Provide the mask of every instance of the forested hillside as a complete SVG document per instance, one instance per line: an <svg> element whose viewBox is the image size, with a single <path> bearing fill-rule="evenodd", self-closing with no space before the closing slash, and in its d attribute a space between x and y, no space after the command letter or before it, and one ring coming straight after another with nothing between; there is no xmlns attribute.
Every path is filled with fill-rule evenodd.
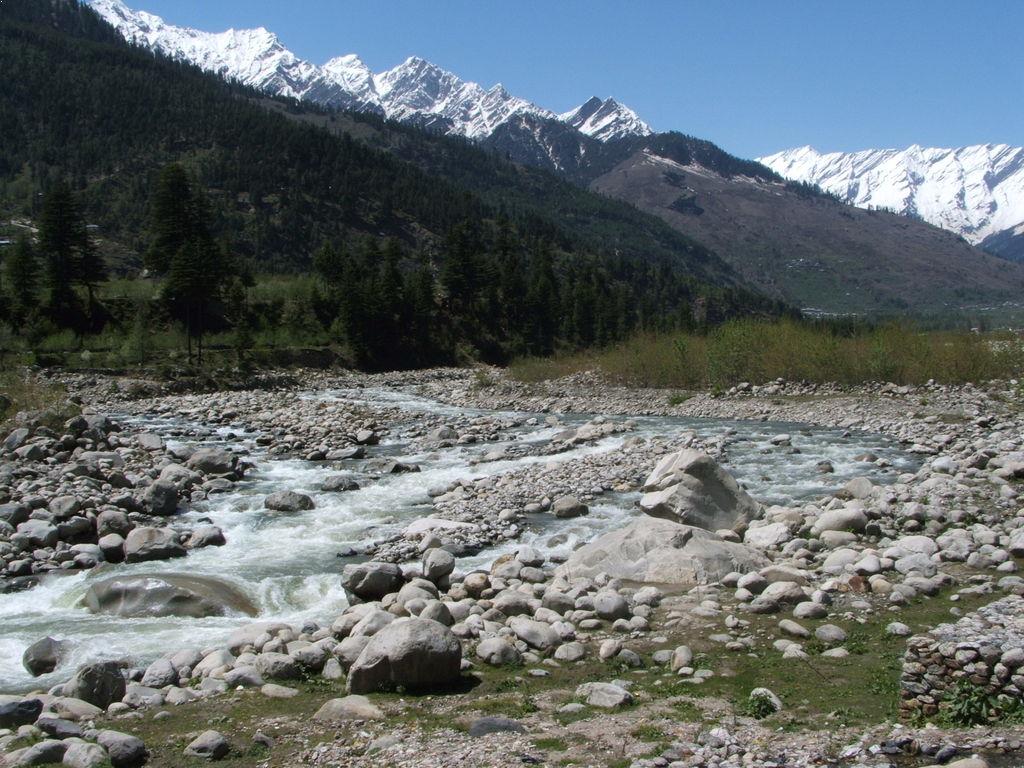
<svg viewBox="0 0 1024 768"><path fill-rule="evenodd" d="M39 218L42 201L61 180L67 180L83 216L104 243L103 254L122 253L110 266L118 274L135 274L153 243L152 200L158 174L170 164L180 165L203 204L203 231L248 272L311 273L316 252L331 254L337 269L320 277L315 294L296 298L316 320L310 335L345 342L367 366L421 365L470 355L499 360L518 352L544 353L557 347L610 342L640 328L667 328L712 322L746 312L777 313L782 307L747 290L731 268L706 249L632 207L583 190L544 171L521 166L459 140L276 100L126 44L89 9L68 0L26 0L0 7L0 61L7 85L0 93L0 204L12 217L29 222ZM223 296L211 294L207 324L230 326ZM124 316L89 311L89 329ZM279 312L255 318L267 327L280 321ZM58 327L74 311L49 315Z"/></svg>

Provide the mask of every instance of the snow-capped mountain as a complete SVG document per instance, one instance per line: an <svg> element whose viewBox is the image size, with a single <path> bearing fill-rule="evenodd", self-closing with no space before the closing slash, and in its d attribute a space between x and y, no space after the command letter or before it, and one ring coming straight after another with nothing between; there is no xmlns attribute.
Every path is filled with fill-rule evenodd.
<svg viewBox="0 0 1024 768"><path fill-rule="evenodd" d="M632 110L611 98L601 101L598 97L593 97L575 109L557 116L562 120L586 135L602 141L629 136L646 136L652 133L650 127Z"/></svg>
<svg viewBox="0 0 1024 768"><path fill-rule="evenodd" d="M652 131L632 110L611 99L593 99L562 116L509 93L501 84L485 89L416 56L389 70L375 74L354 54L337 57L320 66L301 59L285 48L274 34L263 28L212 33L171 25L153 14L130 9L120 0L91 0L91 6L128 40L174 58L189 61L209 71L276 95L312 101L326 106L377 113L392 119L439 126L448 132L476 139L486 137L514 117L566 122L584 134L601 141L635 135L646 136Z"/></svg>
<svg viewBox="0 0 1024 768"><path fill-rule="evenodd" d="M758 160L786 178L813 183L858 207L888 209L917 216L930 223L961 235L971 243L994 247L1000 235L1019 229L1024 222L1024 148L997 143L954 148L925 148L915 145L905 149L868 150L850 153L820 153L809 146L780 152Z"/></svg>

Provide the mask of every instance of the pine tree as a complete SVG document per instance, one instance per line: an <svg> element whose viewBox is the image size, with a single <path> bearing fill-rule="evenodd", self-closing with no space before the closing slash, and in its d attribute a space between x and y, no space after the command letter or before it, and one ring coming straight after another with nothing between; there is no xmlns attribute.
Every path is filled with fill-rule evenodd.
<svg viewBox="0 0 1024 768"><path fill-rule="evenodd" d="M49 309L58 324L69 325L83 331L78 311L78 302L72 286L81 279L81 268L92 248L84 222L74 197L66 182L58 181L45 196L39 221L39 249L45 261L45 279Z"/></svg>
<svg viewBox="0 0 1024 768"><path fill-rule="evenodd" d="M152 240L145 256L146 267L157 274L165 273L170 269L173 258L193 235L192 189L185 169L177 164L170 164L162 170L152 197L150 209Z"/></svg>
<svg viewBox="0 0 1024 768"><path fill-rule="evenodd" d="M26 235L20 235L5 263L5 280L9 297L11 325L16 329L22 328L34 313L37 307L39 284L39 266L32 243Z"/></svg>

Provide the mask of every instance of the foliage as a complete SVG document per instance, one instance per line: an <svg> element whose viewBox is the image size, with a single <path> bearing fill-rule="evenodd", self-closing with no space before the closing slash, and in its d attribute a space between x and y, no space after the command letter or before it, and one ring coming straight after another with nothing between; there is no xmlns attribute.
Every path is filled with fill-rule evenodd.
<svg viewBox="0 0 1024 768"><path fill-rule="evenodd" d="M743 714L756 719L764 719L774 714L776 710L771 698L767 693L763 692L753 692L742 704L739 709Z"/></svg>
<svg viewBox="0 0 1024 768"><path fill-rule="evenodd" d="M526 381L560 376L580 370L595 369L635 385L692 389L722 389L742 382L763 383L781 378L790 381L856 383L889 382L903 384L984 382L991 379L1016 377L1024 366L1024 346L1016 334L981 334L966 332L921 332L903 325L848 327L835 324L784 319L777 321L738 319L704 332L640 333L623 342L592 353L567 355L548 360L524 357L512 365L513 374Z"/></svg>

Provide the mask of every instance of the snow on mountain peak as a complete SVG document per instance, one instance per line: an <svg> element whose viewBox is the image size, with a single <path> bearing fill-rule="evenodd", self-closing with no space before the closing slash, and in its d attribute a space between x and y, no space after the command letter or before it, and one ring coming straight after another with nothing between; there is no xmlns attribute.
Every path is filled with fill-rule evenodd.
<svg viewBox="0 0 1024 768"><path fill-rule="evenodd" d="M375 74L354 54L333 58L321 67L297 57L272 33L264 28L211 33L169 24L156 15L130 9L120 0L89 0L92 7L127 39L171 57L193 63L204 69L276 95L308 100L334 108L373 112L396 120L439 121L448 132L474 138L484 137L515 116L531 115L546 119L562 119L588 135L603 141L627 135L649 135L650 129L633 111L610 99L598 103L579 124L510 94L500 83L486 90L476 83L465 81L421 57L411 56L394 68Z"/></svg>
<svg viewBox="0 0 1024 768"><path fill-rule="evenodd" d="M602 100L596 96L591 98L575 109L558 116L562 120L588 136L602 141L629 136L646 136L652 133L650 128L634 111L612 98Z"/></svg>
<svg viewBox="0 0 1024 768"><path fill-rule="evenodd" d="M998 144L975 145L958 148L929 148L915 144L903 150L879 149L850 152L820 153L810 147L802 147L759 158L760 162L786 178L813 183L858 207L891 209L899 213L915 215L935 225L956 233L976 244L995 234L1024 223L1024 148Z"/></svg>

